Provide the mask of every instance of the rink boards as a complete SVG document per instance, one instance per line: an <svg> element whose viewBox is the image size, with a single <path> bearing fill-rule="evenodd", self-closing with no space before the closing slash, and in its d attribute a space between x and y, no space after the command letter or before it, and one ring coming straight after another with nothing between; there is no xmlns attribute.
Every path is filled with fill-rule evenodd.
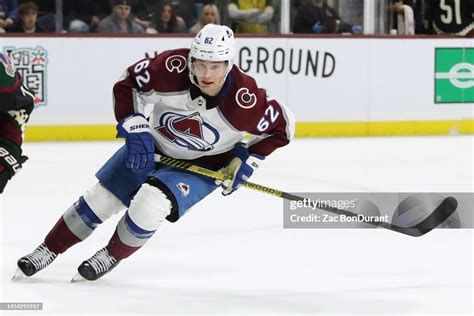
<svg viewBox="0 0 474 316"><path fill-rule="evenodd" d="M455 38L302 38L286 36L280 37L244 37L238 39L235 63L244 71L255 77L259 85L266 88L270 96L288 104L295 114L297 122L296 136L346 136L473 134L474 74L474 45L472 40ZM38 106L32 116L27 134L27 140L99 140L115 138L111 91L114 83L128 66L141 59L167 49L189 46L190 37L60 37L3 37L0 41L2 51L10 54L29 86L37 95Z"/></svg>

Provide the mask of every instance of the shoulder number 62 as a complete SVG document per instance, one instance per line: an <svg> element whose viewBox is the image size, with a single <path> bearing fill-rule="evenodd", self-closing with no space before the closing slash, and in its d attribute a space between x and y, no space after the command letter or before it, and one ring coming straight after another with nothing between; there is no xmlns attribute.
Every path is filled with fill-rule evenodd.
<svg viewBox="0 0 474 316"><path fill-rule="evenodd" d="M275 122L279 116L280 112L274 109L273 105L269 105L265 112L264 116L261 118L257 125L257 127L258 131L263 132L269 128L270 124Z"/></svg>
<svg viewBox="0 0 474 316"><path fill-rule="evenodd" d="M136 81L140 88L141 88L150 81L150 73L145 69L149 66L150 62L149 60L145 60L135 65L134 70ZM145 70L143 73L139 75L143 70Z"/></svg>

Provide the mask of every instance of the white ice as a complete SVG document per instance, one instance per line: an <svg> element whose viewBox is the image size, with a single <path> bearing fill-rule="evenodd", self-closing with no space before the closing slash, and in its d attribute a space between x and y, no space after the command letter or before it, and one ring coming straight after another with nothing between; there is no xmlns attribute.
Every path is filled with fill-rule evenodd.
<svg viewBox="0 0 474 316"><path fill-rule="evenodd" d="M228 314L356 314L451 315L456 314L473 315L473 231L466 229L436 230L418 239L379 229L282 229L282 200L243 188L227 198L216 192L200 203L176 224L165 223L154 237L139 251L124 261L111 273L96 282L70 283L78 265L107 243L119 218L115 216L99 227L91 237L62 255L50 266L33 277L15 282L9 281L16 269L16 260L34 249L70 204L95 182L94 173L122 143L116 142L79 143L26 143L23 150L31 159L8 186L0 201L1 231L1 285L0 302L43 302L44 312L29 312L28 315L63 314ZM469 136L364 138L334 139L299 139L267 159L252 181L289 192L338 192L343 191L400 192L473 192L473 137ZM23 313L2 311L2 315L19 315Z"/></svg>

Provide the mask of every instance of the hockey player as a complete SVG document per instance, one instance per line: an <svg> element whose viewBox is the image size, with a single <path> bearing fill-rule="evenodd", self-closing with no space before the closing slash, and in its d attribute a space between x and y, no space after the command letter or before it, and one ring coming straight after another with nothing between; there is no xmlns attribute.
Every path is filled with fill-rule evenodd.
<svg viewBox="0 0 474 316"><path fill-rule="evenodd" d="M26 123L34 107L34 95L22 83L22 78L15 69L13 64L9 57L0 52L0 194L2 194L9 180L22 168L22 164L29 158L22 156L22 148L21 150Z"/></svg>
<svg viewBox="0 0 474 316"><path fill-rule="evenodd" d="M466 37L474 37L474 0L433 0L429 3L431 4L430 17L430 25L433 29L435 34L448 34Z"/></svg>
<svg viewBox="0 0 474 316"><path fill-rule="evenodd" d="M223 195L230 195L258 168L263 160L276 149L289 143L294 134L294 120L289 110L280 103L267 97L265 90L258 88L253 78L241 72L233 63L235 46L233 32L229 27L210 24L204 27L193 39L191 49L180 49L165 51L153 58L144 59L129 67L113 88L115 116L118 122L117 126L118 136L125 138L125 145L116 152L96 174L99 182L82 196L65 212L47 235L43 243L31 253L19 259L18 267L24 275L31 276L50 264L61 253L91 235L95 228L117 212L127 209L107 245L81 264L73 280L96 280L111 270L122 260L134 253L150 239L164 220L175 222L193 206L221 185ZM215 170L221 170L234 178L223 183L216 183L211 179L155 163L161 154L183 160ZM142 115L145 104L154 104L153 110L148 120ZM241 142L245 133L254 136L244 148Z"/></svg>

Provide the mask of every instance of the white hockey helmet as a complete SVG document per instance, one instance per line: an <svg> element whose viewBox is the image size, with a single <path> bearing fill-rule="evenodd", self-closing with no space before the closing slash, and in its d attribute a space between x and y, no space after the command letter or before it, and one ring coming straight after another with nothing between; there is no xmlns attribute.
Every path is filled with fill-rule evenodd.
<svg viewBox="0 0 474 316"><path fill-rule="evenodd" d="M228 27L224 25L206 24L202 29L193 39L188 59L189 75L191 82L196 85L194 68L191 62L195 59L210 61L228 61L226 76L232 68L235 51L235 40L233 31Z"/></svg>

